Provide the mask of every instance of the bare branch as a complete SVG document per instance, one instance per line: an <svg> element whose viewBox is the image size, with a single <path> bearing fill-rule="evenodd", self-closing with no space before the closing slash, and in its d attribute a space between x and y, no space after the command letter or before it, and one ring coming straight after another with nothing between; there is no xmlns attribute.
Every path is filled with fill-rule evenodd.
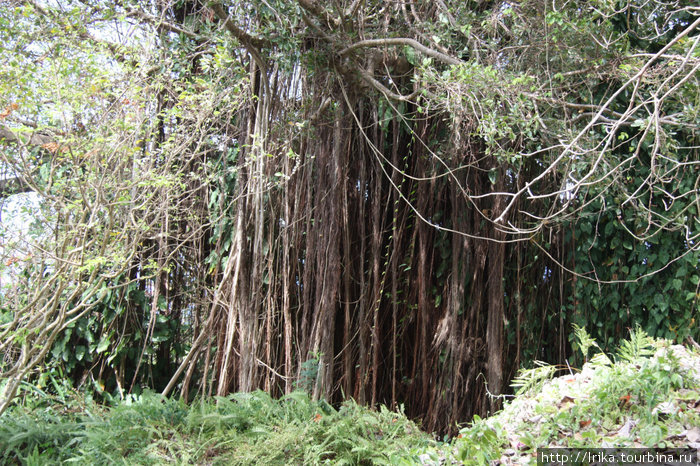
<svg viewBox="0 0 700 466"><path fill-rule="evenodd" d="M51 135L35 131L32 132L27 138L17 135L16 132L5 125L0 124L0 144L5 144L9 143L14 144L20 144L34 146L41 146L52 143L55 143L55 138Z"/></svg>
<svg viewBox="0 0 700 466"><path fill-rule="evenodd" d="M325 21L330 25L337 26L339 23L337 19L333 18L320 6L316 2L312 0L298 0L299 5L310 13L316 17Z"/></svg>
<svg viewBox="0 0 700 466"><path fill-rule="evenodd" d="M217 2L210 5L210 7L221 21L222 21L225 28L248 49L254 48L256 52L259 56L259 53L257 49L270 46L270 42L259 38L254 37L234 24L230 17L221 4Z"/></svg>
<svg viewBox="0 0 700 466"><path fill-rule="evenodd" d="M147 22L153 25L158 29L162 29L179 34L182 34L192 39L199 40L204 40L204 37L189 30L183 28L177 25L164 20L162 18L158 18L148 14L141 10L133 9L127 9L127 17L134 17Z"/></svg>
<svg viewBox="0 0 700 466"><path fill-rule="evenodd" d="M357 71L362 79L367 83L379 91L383 94L388 98L399 101L409 101L414 98L418 94L417 90L410 94L405 96L394 92L389 89L380 82L373 77L369 72L361 68L358 68Z"/></svg>
<svg viewBox="0 0 700 466"><path fill-rule="evenodd" d="M411 47L427 56L434 58L448 64L457 65L464 63L460 60L430 48L411 38L386 38L382 39L371 39L359 41L347 47L339 52L339 55L343 56L348 54L350 52L359 48L370 47L395 46L407 46Z"/></svg>

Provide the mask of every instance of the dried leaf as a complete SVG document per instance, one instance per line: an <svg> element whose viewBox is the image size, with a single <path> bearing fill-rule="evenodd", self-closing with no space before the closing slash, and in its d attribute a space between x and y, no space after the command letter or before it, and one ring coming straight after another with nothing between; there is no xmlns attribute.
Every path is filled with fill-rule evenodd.
<svg viewBox="0 0 700 466"><path fill-rule="evenodd" d="M620 401L619 405L621 409L622 408L627 406L631 403L630 402L631 395L630 394L620 397Z"/></svg>
<svg viewBox="0 0 700 466"><path fill-rule="evenodd" d="M55 154L58 150L59 149L59 145L57 143L53 142L49 142L49 143L42 144L42 148L49 151L51 154Z"/></svg>
<svg viewBox="0 0 700 466"><path fill-rule="evenodd" d="M672 415L678 411L678 409L672 401L666 401L668 402L663 402L659 404L652 410L652 414Z"/></svg>
<svg viewBox="0 0 700 466"><path fill-rule="evenodd" d="M628 419L622 427L617 431L616 435L624 437L629 437L632 429L636 424L636 422L631 419Z"/></svg>
<svg viewBox="0 0 700 466"><path fill-rule="evenodd" d="M18 109L19 108L18 104L14 103L10 103L1 113L0 111L0 119L4 119L8 117L12 112L13 111Z"/></svg>
<svg viewBox="0 0 700 466"><path fill-rule="evenodd" d="M565 407L569 404L573 404L575 401L574 399L568 396L564 396L560 401L559 403L559 407L561 408Z"/></svg>

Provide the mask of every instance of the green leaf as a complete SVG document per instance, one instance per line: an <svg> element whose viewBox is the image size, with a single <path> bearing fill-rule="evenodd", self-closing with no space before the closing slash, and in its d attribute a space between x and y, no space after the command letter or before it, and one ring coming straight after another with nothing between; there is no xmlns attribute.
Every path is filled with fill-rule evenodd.
<svg viewBox="0 0 700 466"><path fill-rule="evenodd" d="M416 57L416 53L414 49L411 47L408 46L404 47L404 52L406 56L407 61L412 65L415 66L417 63Z"/></svg>
<svg viewBox="0 0 700 466"><path fill-rule="evenodd" d="M612 222L608 222L605 227L604 231L606 236L609 236L613 234L613 231L614 227Z"/></svg>
<svg viewBox="0 0 700 466"><path fill-rule="evenodd" d="M497 169L494 168L489 171L488 176L491 183L491 184L495 184L497 180Z"/></svg>
<svg viewBox="0 0 700 466"><path fill-rule="evenodd" d="M109 346L110 341L108 335L104 335L101 339L96 349L97 354L98 353L102 353L106 351Z"/></svg>

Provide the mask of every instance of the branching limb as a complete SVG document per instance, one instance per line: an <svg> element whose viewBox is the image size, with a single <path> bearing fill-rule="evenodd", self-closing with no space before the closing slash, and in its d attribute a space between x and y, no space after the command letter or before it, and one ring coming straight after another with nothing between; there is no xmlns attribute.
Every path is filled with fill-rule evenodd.
<svg viewBox="0 0 700 466"><path fill-rule="evenodd" d="M229 15L224 9L220 2L211 3L210 7L219 19L223 22L223 26L250 51L252 47L255 51L255 52L259 57L259 51L258 49L270 46L270 42L266 40L254 37L234 24Z"/></svg>
<svg viewBox="0 0 700 466"><path fill-rule="evenodd" d="M458 65L463 63L461 60L432 49L411 38L384 38L382 39L371 39L359 41L347 47L339 52L339 56L345 56L350 52L359 48L393 46L409 46L425 55L436 59L450 65Z"/></svg>

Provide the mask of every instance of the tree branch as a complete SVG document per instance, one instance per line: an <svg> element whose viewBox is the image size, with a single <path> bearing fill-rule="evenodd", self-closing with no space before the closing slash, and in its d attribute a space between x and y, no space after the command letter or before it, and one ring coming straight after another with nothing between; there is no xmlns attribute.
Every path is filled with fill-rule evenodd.
<svg viewBox="0 0 700 466"><path fill-rule="evenodd" d="M199 40L204 40L204 37L191 31L184 29L179 26L148 14L143 11L135 9L127 9L127 17L135 17L151 24L158 29L162 28L171 32L182 34L192 39Z"/></svg>
<svg viewBox="0 0 700 466"><path fill-rule="evenodd" d="M349 8L345 10L344 15L346 18L351 17L355 15L360 5L362 4L363 0L354 0L354 1L350 6Z"/></svg>
<svg viewBox="0 0 700 466"><path fill-rule="evenodd" d="M257 49L271 45L268 41L258 38L252 36L245 31L241 29L232 22L229 15L224 9L219 2L209 5L212 10L223 23L224 27L250 51L251 47L254 48L257 54Z"/></svg>
<svg viewBox="0 0 700 466"><path fill-rule="evenodd" d="M321 7L313 0L298 0L299 5L306 10L318 18L322 19L326 21L328 25L338 26L339 22L338 20L333 18Z"/></svg>
<svg viewBox="0 0 700 466"><path fill-rule="evenodd" d="M51 135L34 131L27 139L20 137L10 128L0 123L0 145L5 144L15 144L37 146L42 146L50 143L55 142L55 138Z"/></svg>
<svg viewBox="0 0 700 466"><path fill-rule="evenodd" d="M388 98L399 101L406 101L410 100L415 97L418 93L418 91L415 91L409 95L405 96L394 92L389 89L380 82L373 77L369 72L359 67L357 70L361 78L367 83L379 91L383 94Z"/></svg>
<svg viewBox="0 0 700 466"><path fill-rule="evenodd" d="M35 191L34 189L26 183L19 176L14 178L10 178L0 179L0 200L16 194Z"/></svg>
<svg viewBox="0 0 700 466"><path fill-rule="evenodd" d="M267 79L267 67L258 49L265 46L270 46L270 42L257 38L253 37L246 32L239 28L231 21L229 16L220 3L216 2L209 6L222 22L224 27L246 48L260 69L264 86L266 92L269 91L269 85Z"/></svg>
<svg viewBox="0 0 700 466"><path fill-rule="evenodd" d="M357 42L347 47L339 52L339 55L343 56L354 50L359 48L370 47L392 46L401 45L411 47L427 56L431 57L448 64L457 65L464 63L460 60L430 48L411 38L384 38L382 39L370 39Z"/></svg>

